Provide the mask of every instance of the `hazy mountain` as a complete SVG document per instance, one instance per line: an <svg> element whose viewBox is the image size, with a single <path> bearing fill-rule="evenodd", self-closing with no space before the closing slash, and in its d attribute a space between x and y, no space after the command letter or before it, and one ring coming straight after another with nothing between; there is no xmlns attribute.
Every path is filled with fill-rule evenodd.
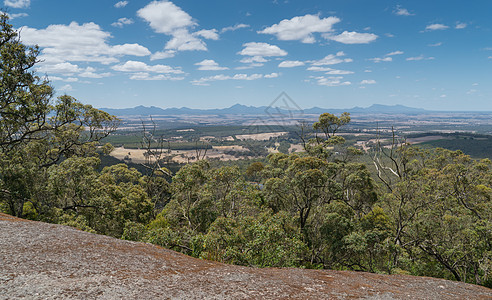
<svg viewBox="0 0 492 300"><path fill-rule="evenodd" d="M116 109L110 108L102 108L100 109L113 115L120 116L128 116L132 115L136 116L163 115L223 115L227 114L238 115L257 115L277 113L290 113L287 109L263 106L258 107L236 104L230 107L219 109L193 109L185 107L177 108L167 108L165 109L153 106L147 107L141 105L133 108ZM422 109L409 107L401 105L387 105L375 104L367 108L357 107L346 109L332 109L316 107L311 108L300 111L296 110L290 111L296 114L320 114L325 112L336 113L346 112L355 113L364 113L405 114L424 113L429 111Z"/></svg>

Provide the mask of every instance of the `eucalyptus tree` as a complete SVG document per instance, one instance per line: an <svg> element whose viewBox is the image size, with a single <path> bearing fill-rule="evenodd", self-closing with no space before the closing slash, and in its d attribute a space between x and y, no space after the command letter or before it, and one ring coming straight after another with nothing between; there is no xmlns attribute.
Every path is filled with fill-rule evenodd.
<svg viewBox="0 0 492 300"><path fill-rule="evenodd" d="M94 156L97 143L117 128L118 122L117 118L90 106L82 104L72 97L64 95L54 99L54 91L48 80L37 75L33 68L40 61L36 58L40 52L38 47L28 47L21 42L18 34L12 27L6 14L0 14L0 21L0 208L16 216L23 216L24 204L37 201L36 197L43 194L43 183L47 178L47 169L65 159L76 156L83 157Z"/></svg>

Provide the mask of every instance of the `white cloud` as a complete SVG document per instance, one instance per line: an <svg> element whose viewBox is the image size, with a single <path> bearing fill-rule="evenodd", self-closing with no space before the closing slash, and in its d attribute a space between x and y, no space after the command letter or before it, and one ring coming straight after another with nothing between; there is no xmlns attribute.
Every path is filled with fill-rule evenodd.
<svg viewBox="0 0 492 300"><path fill-rule="evenodd" d="M165 49L170 50L182 51L207 50L206 44L200 39L196 37L189 33L188 29L179 29L174 32L171 40L166 44Z"/></svg>
<svg viewBox="0 0 492 300"><path fill-rule="evenodd" d="M282 61L278 66L278 67L285 68L290 68L294 67L303 66L305 65L305 63L301 61Z"/></svg>
<svg viewBox="0 0 492 300"><path fill-rule="evenodd" d="M295 17L289 20L285 19L279 23L260 31L258 33L275 35L280 40L299 40L304 43L314 43L316 40L312 33L325 33L333 31L332 26L340 21L340 19L336 17L329 17L320 19L318 15L308 15Z"/></svg>
<svg viewBox="0 0 492 300"><path fill-rule="evenodd" d="M401 55L405 53L402 51L397 50L399 51L394 51L387 54L385 55L388 56Z"/></svg>
<svg viewBox="0 0 492 300"><path fill-rule="evenodd" d="M122 8L126 6L129 2L127 1L121 1L117 2L114 6L116 8Z"/></svg>
<svg viewBox="0 0 492 300"><path fill-rule="evenodd" d="M7 6L15 8L28 8L30 5L30 0L5 0L4 3L5 6Z"/></svg>
<svg viewBox="0 0 492 300"><path fill-rule="evenodd" d="M264 78L275 78L279 77L279 73L272 73L270 74L266 74L265 73Z"/></svg>
<svg viewBox="0 0 492 300"><path fill-rule="evenodd" d="M372 80L363 80L359 83L362 85L369 85L378 83L376 81L371 79Z"/></svg>
<svg viewBox="0 0 492 300"><path fill-rule="evenodd" d="M381 58L378 57L370 59L371 60L375 62L375 63L386 62L390 62L394 59L391 57L385 57Z"/></svg>
<svg viewBox="0 0 492 300"><path fill-rule="evenodd" d="M345 75L352 74L355 72L344 70L340 70L334 69L327 67L312 66L306 69L309 71L324 72L326 73L324 74L331 75Z"/></svg>
<svg viewBox="0 0 492 300"><path fill-rule="evenodd" d="M11 20L16 19L14 18L25 17L30 16L26 13L17 13L15 14L7 14Z"/></svg>
<svg viewBox="0 0 492 300"><path fill-rule="evenodd" d="M142 62L136 61L128 61L121 65L112 66L112 69L116 71L127 72L135 72L133 73L142 72L148 72L169 74L183 74L184 72L179 68L175 68L165 65L148 65Z"/></svg>
<svg viewBox="0 0 492 300"><path fill-rule="evenodd" d="M446 94L442 94L441 96L440 94L440 98L445 98L448 96Z"/></svg>
<svg viewBox="0 0 492 300"><path fill-rule="evenodd" d="M168 80L175 81L182 80L185 78L183 77L174 77L168 74L163 74L153 75L153 76L146 72L140 72L132 74L129 78L132 80L140 80L149 81Z"/></svg>
<svg viewBox="0 0 492 300"><path fill-rule="evenodd" d="M344 86L351 85L351 81L343 81L343 77L342 76L330 77L332 76L328 77L321 76L317 77L311 76L310 78L314 79L318 85L325 86L333 87L338 86Z"/></svg>
<svg viewBox="0 0 492 300"><path fill-rule="evenodd" d="M111 76L111 73L108 72L104 73L96 73L96 69L92 67L88 67L80 73L79 74L80 77L91 78L97 78L97 79Z"/></svg>
<svg viewBox="0 0 492 300"><path fill-rule="evenodd" d="M41 65L38 69L39 72L50 74L61 74L67 76L76 76L90 78L100 78L107 77L111 76L111 73L97 73L95 68L91 67L81 68L77 65L66 62L62 63L54 64L45 64ZM73 77L72 78L64 79L58 76L54 76L49 79L56 80L60 80L68 82L74 82L79 80Z"/></svg>
<svg viewBox="0 0 492 300"><path fill-rule="evenodd" d="M156 60L168 58L174 57L176 52L177 51L171 50L167 50L165 51L159 51L152 54L150 59L151 61Z"/></svg>
<svg viewBox="0 0 492 300"><path fill-rule="evenodd" d="M68 91L72 91L73 89L73 87L69 84L67 84L65 85L60 88L59 89L59 90L67 92Z"/></svg>
<svg viewBox="0 0 492 300"><path fill-rule="evenodd" d="M435 58L433 57L426 57L423 55L419 55L421 56L413 57L409 57L405 59L408 61L413 61L428 60L432 60Z"/></svg>
<svg viewBox="0 0 492 300"><path fill-rule="evenodd" d="M441 30L448 29L449 27L449 26L442 24L430 24L432 25L428 25L425 29L425 30L430 31L437 30Z"/></svg>
<svg viewBox="0 0 492 300"><path fill-rule="evenodd" d="M201 30L194 33L190 33L190 30L197 25L190 15L171 2L167 1L153 1L143 8L137 11L137 15L149 23L150 27L156 32L172 36L171 40L166 44L165 49L169 50L184 51L207 50L206 44L198 37L202 37L207 39L218 40L217 29L205 30Z"/></svg>
<svg viewBox="0 0 492 300"><path fill-rule="evenodd" d="M200 62L194 64L200 67L197 69L200 70L215 71L220 70L226 70L229 68L225 67L220 67L218 63L213 60L206 59Z"/></svg>
<svg viewBox="0 0 492 300"><path fill-rule="evenodd" d="M125 25L129 25L134 23L135 22L131 19L127 18L119 18L118 21L111 24L112 26L121 28Z"/></svg>
<svg viewBox="0 0 492 300"><path fill-rule="evenodd" d="M246 64L250 64L247 66L243 66L235 68L235 69L240 70L244 69L248 69L256 67L260 67L264 65L265 62L268 62L268 60L261 56L254 56L250 57L245 57L240 60L240 62Z"/></svg>
<svg viewBox="0 0 492 300"><path fill-rule="evenodd" d="M344 31L344 32L338 35L334 36L328 35L324 35L325 39L329 39L345 44L366 44L371 42L377 39L378 37L377 35L370 33L361 33Z"/></svg>
<svg viewBox="0 0 492 300"><path fill-rule="evenodd" d="M251 25L243 24L236 24L236 25L223 28L222 27L221 33L224 33L228 31L235 31L244 28L249 28L250 26Z"/></svg>
<svg viewBox="0 0 492 300"><path fill-rule="evenodd" d="M38 29L27 27L20 28L21 36L22 41L29 45L38 45L42 48L42 52L39 58L44 62L40 64L56 64L69 61L96 62L107 64L118 62L116 57L125 55L140 56L145 56L150 55L150 51L146 48L137 44L128 44L111 46L106 42L111 37L110 33L103 31L100 26L94 23L87 23L80 25L75 22L73 22L68 25L51 25L44 29Z"/></svg>
<svg viewBox="0 0 492 300"><path fill-rule="evenodd" d="M109 52L110 54L117 55L126 55L141 56L139 57L151 55L151 52L146 48L138 44L124 44L122 45L116 45L112 47L111 48Z"/></svg>
<svg viewBox="0 0 492 300"><path fill-rule="evenodd" d="M436 42L438 43L430 44L427 46L433 47L437 47L442 45L442 42Z"/></svg>
<svg viewBox="0 0 492 300"><path fill-rule="evenodd" d="M216 29L213 29L209 30L201 30L194 33L192 34L195 36L200 36L204 38L214 40L218 40L219 38L219 34L218 36L217 31Z"/></svg>
<svg viewBox="0 0 492 300"><path fill-rule="evenodd" d="M250 81L265 78L269 79L278 77L280 75L277 73L272 73L270 74L253 74L249 75L245 74L236 74L232 76L221 74L207 77L203 77L199 79L190 82L194 85L206 86L211 85L208 83L214 81L237 80L243 80Z"/></svg>
<svg viewBox="0 0 492 300"><path fill-rule="evenodd" d="M182 10L182 9L171 2L165 1L154 1L143 8L137 11L137 15L147 21L152 29L156 32L171 35L176 30L185 28L196 25L191 16Z"/></svg>
<svg viewBox="0 0 492 300"><path fill-rule="evenodd" d="M237 53L244 56L258 56L263 57L282 56L286 56L287 52L279 48L278 46L265 43L250 42L248 43L243 44L244 49L241 51Z"/></svg>
<svg viewBox="0 0 492 300"><path fill-rule="evenodd" d="M65 63L51 64L42 64L38 69L38 71L42 73L53 74L57 74L72 75L80 72L80 69L78 65L72 64L68 62L63 62Z"/></svg>
<svg viewBox="0 0 492 300"><path fill-rule="evenodd" d="M54 76L53 77L49 77L49 80L52 81L57 81L72 82L76 82L80 79L73 77L64 78L60 77Z"/></svg>
<svg viewBox="0 0 492 300"><path fill-rule="evenodd" d="M352 62L353 60L349 58L340 58L346 55L345 54L344 52L340 51L335 55L331 54L324 57L323 59L315 61L310 61L310 63L314 66L332 65L341 63L345 63Z"/></svg>
<svg viewBox="0 0 492 300"><path fill-rule="evenodd" d="M465 23L460 23L460 22L456 24L455 29L463 29L467 27L467 24Z"/></svg>
<svg viewBox="0 0 492 300"><path fill-rule="evenodd" d="M407 9L403 8L402 8L399 4L393 12L395 15L402 16L412 16L415 14L410 13Z"/></svg>
<svg viewBox="0 0 492 300"><path fill-rule="evenodd" d="M240 62L245 63L263 63L268 62L268 60L261 56L253 56L251 57L246 57L240 60Z"/></svg>

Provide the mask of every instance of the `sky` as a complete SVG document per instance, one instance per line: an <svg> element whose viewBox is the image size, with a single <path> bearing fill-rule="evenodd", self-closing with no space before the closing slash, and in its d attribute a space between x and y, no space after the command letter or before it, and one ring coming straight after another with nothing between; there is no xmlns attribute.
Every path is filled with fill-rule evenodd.
<svg viewBox="0 0 492 300"><path fill-rule="evenodd" d="M36 71L41 76L47 76L59 95L70 94L82 102L96 107L125 108L139 105L160 107L221 108L239 104L257 106L268 105L284 91L302 108L318 107L337 108L367 107L373 104L403 105L434 110L459 110L492 111L492 0L463 1L459 0L368 1L364 0L228 0L192 1L188 0L158 1L132 0L4 0L4 7L25 44L39 46L41 51Z"/></svg>

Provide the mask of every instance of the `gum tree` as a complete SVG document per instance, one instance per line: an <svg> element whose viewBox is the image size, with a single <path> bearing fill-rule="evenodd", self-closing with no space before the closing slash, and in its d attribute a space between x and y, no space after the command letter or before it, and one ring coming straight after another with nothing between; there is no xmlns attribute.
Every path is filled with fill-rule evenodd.
<svg viewBox="0 0 492 300"><path fill-rule="evenodd" d="M66 95L53 99L54 91L47 80L38 76L33 69L38 62L39 49L35 47L28 47L21 42L17 32L13 29L6 14L1 14L0 20L0 209L20 217L24 215L24 205L28 202L35 203L44 193L43 183L47 178L46 169L65 159L76 156L94 156L97 143L117 128L118 119L104 112L82 104L72 97Z"/></svg>

